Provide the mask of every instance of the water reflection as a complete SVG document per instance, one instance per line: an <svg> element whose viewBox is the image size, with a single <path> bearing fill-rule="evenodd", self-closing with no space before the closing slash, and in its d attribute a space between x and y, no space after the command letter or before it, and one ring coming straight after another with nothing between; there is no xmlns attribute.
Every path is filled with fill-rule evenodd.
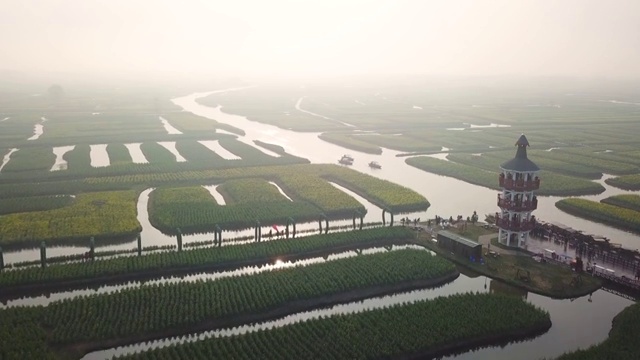
<svg viewBox="0 0 640 360"><path fill-rule="evenodd" d="M0 173L2 170L10 160L12 154L19 150L16 148L12 148L8 153L4 155L2 164L0 166Z"/></svg>
<svg viewBox="0 0 640 360"><path fill-rule="evenodd" d="M53 292L38 296L32 296L17 298L5 298L0 301L0 309L19 306L46 306L56 301L84 296L113 293L119 290L136 288L161 284L203 281L213 281L224 278L245 275L250 275L279 269L305 266L358 256L405 249L426 250L422 247L414 245L393 245L389 248L381 247L362 249L360 253L353 251L338 252L322 257L315 257L294 261L285 261L278 259L274 263L239 268L234 270L213 272L203 272L186 275L174 276L165 276L155 279L140 281L133 281L112 285L101 285L94 287Z"/></svg>
<svg viewBox="0 0 640 360"><path fill-rule="evenodd" d="M217 140L208 140L204 141L197 141L201 144L219 156L226 160L233 160L242 159L240 157L221 146Z"/></svg>
<svg viewBox="0 0 640 360"><path fill-rule="evenodd" d="M211 185L207 186L203 186L211 195L215 200L218 205L226 205L226 202L223 196L217 190L218 185Z"/></svg>
<svg viewBox="0 0 640 360"><path fill-rule="evenodd" d="M159 118L161 121L165 129L169 135L182 134L182 132L177 129L170 124L167 120L160 116Z"/></svg>
<svg viewBox="0 0 640 360"><path fill-rule="evenodd" d="M92 167L106 167L110 165L110 161L107 150L107 144L98 144L96 145L90 145L90 161Z"/></svg>
<svg viewBox="0 0 640 360"><path fill-rule="evenodd" d="M611 318L632 302L603 291L598 291L593 294L591 303L587 297L572 300L554 300L534 294L529 294L527 301L549 312L553 326L547 333L533 339L504 345L481 348L464 353L444 357L444 359L472 360L510 360L515 359L532 360L544 357L554 358L569 350L587 347L606 339L611 326ZM471 278L461 274L456 280L441 287L406 292L368 299L290 315L273 321L227 329L192 334L188 336L162 340L94 352L86 355L83 359L106 359L114 356L132 353L179 343L196 341L215 336L228 336L283 326L302 321L339 314L351 313L385 307L395 304L402 304L465 292L480 293L490 291L483 286L488 279L483 276Z"/></svg>
<svg viewBox="0 0 640 360"><path fill-rule="evenodd" d="M176 142L174 141L172 142L156 142L160 145L165 148L172 153L175 157L177 162L186 162L187 160L180 154L176 148Z"/></svg>
<svg viewBox="0 0 640 360"><path fill-rule="evenodd" d="M365 157L368 161L357 161L349 168L403 185L420 193L430 201L431 205L427 212L428 217L432 218L438 215L447 218L458 215L469 216L476 210L479 215L495 213L498 209L496 202L497 191L474 185L449 177L432 174L407 165L402 157L396 157L402 152L385 149L380 155L362 153L354 150L349 150L356 158ZM257 140L282 146L288 153L308 159L313 163L333 163L345 153L345 148L324 141L318 138L319 133L300 133L249 120L243 116L224 113L222 106L212 108L199 104L196 100L212 92L192 94L172 100L175 104L192 113L244 129L247 135L238 138L247 142ZM563 212L556 208L554 203L562 197L539 197L538 208L534 214L542 220L549 219L588 233L605 234L614 242L619 243L626 247L635 248L640 241L640 236L598 223L592 222ZM373 171L367 164L370 159L384 165L382 171ZM598 196L607 197L619 191L605 184L605 192Z"/></svg>
<svg viewBox="0 0 640 360"><path fill-rule="evenodd" d="M53 150L54 155L56 155L56 159L54 164L50 170L51 171L53 171L66 170L68 166L67 162L64 158L64 156L67 152L71 151L75 148L75 144L71 146L54 147Z"/></svg>
<svg viewBox="0 0 640 360"><path fill-rule="evenodd" d="M277 158L281 157L281 154L276 153L257 144L246 141L242 141L260 151L266 155Z"/></svg>
<svg viewBox="0 0 640 360"><path fill-rule="evenodd" d="M129 144L125 144L125 146L128 150L134 164L144 164L148 163L148 161L145 156L140 147L142 143L131 143Z"/></svg>
<svg viewBox="0 0 640 360"><path fill-rule="evenodd" d="M290 201L293 202L293 201L283 190L278 184L272 181L269 181L269 185L270 184L274 186L275 186L280 193L282 195Z"/></svg>
<svg viewBox="0 0 640 360"><path fill-rule="evenodd" d="M151 225L148 210L150 193L155 189L150 188L141 192L136 205L137 213L137 219L142 228L141 236L143 247L174 245L178 242L176 237L165 234ZM223 246L229 246L246 244L254 241L254 228L237 230L223 230ZM110 251L129 250L137 247L135 237L128 239L101 240L96 242L97 251ZM40 249L34 248L12 251L5 251L4 258L6 264L40 259ZM84 254L89 248L89 241L88 237L85 245L52 246L47 247L47 258L60 256ZM380 223L382 210L365 199L347 189L342 188L346 193L351 195L363 205L367 211L364 219L364 223ZM188 244L211 241L214 237L212 232L191 234L183 232L183 244ZM318 233L319 228L317 221L296 224L297 236L313 235ZM341 220L330 220L331 232L352 230L353 218ZM216 191L217 185L204 186L214 197L220 205L224 205L224 198ZM262 227L262 234L267 234L271 228L272 223ZM424 215L424 213L413 213L407 215L413 219ZM268 237L263 236L262 241L269 241ZM278 240L275 236L270 240Z"/></svg>
<svg viewBox="0 0 640 360"><path fill-rule="evenodd" d="M43 135L44 130L44 126L41 124L38 124L34 125L34 135L28 138L27 140L31 141L39 139L40 136Z"/></svg>
<svg viewBox="0 0 640 360"><path fill-rule="evenodd" d="M526 301L528 295L528 291L524 289L512 286L503 282L495 280L491 280L489 283L489 292L493 294L498 294L519 297Z"/></svg>
<svg viewBox="0 0 640 360"><path fill-rule="evenodd" d="M633 302L602 290L598 290L589 297L585 296L577 299L567 300L555 300L532 293L527 294L527 301L549 312L551 317L552 327L548 332L535 339L511 344L505 347L489 347L443 358L449 360L490 360L510 360L514 359L535 360L545 357L553 359L565 352L581 348L586 348L606 339L610 330L613 317L626 307L633 304Z"/></svg>

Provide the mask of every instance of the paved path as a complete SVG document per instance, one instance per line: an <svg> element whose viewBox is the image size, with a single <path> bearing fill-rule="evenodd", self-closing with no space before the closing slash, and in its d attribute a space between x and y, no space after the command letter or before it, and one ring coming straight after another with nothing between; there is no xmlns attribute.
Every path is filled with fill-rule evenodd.
<svg viewBox="0 0 640 360"><path fill-rule="evenodd" d="M497 246L491 246L490 249L500 254L509 255L526 255L521 252L513 250L509 250L501 248ZM483 235L479 236L478 241L485 248L489 248L490 240L495 237L497 237L497 233L493 233L495 234L491 234Z"/></svg>

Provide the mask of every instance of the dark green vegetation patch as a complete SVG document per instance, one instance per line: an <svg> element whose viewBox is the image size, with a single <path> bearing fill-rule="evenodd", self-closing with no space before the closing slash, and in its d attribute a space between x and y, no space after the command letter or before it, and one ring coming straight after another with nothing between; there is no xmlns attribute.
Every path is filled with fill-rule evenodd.
<svg viewBox="0 0 640 360"><path fill-rule="evenodd" d="M404 305L358 313L311 320L265 331L259 331L235 336L215 338L172 346L125 357L127 359L180 359L184 358L199 359L226 358L260 359L271 358L298 359L302 358L351 359L394 358L409 355L430 358L439 353L445 353L471 345L482 345L498 342L502 339L520 338L545 332L551 325L549 314L515 297L480 294L462 294Z"/></svg>
<svg viewBox="0 0 640 360"><path fill-rule="evenodd" d="M614 226L623 229L640 233L640 212L638 211L614 205L584 199L572 198L568 198L556 202L556 207L571 214L590 220L599 222Z"/></svg>

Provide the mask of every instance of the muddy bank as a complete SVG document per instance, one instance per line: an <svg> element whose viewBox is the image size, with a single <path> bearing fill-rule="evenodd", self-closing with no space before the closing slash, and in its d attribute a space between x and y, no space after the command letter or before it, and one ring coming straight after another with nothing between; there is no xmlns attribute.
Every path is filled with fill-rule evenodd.
<svg viewBox="0 0 640 360"><path fill-rule="evenodd" d="M446 275L431 279L416 280L349 291L325 296L318 298L293 301L256 313L251 313L240 315L233 315L221 318L212 319L180 328L174 328L154 333L142 334L124 338L82 343L58 348L58 350L78 357L92 351L100 350L142 342L187 335L198 332L240 326L244 324L262 322L279 318L292 314L323 307L352 302L372 297L376 297L394 293L442 285L456 279L459 275L458 270L454 270Z"/></svg>

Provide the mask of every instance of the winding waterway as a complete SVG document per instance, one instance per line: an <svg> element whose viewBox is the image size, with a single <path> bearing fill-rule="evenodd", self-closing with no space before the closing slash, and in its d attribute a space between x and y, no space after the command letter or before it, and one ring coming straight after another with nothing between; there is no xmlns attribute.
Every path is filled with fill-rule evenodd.
<svg viewBox="0 0 640 360"><path fill-rule="evenodd" d="M528 301L550 312L553 325L548 332L534 339L502 346L490 347L446 357L450 359L537 359L543 357L554 357L577 348L584 348L604 340L610 330L613 317L632 302L599 289L591 295L571 300L556 300L533 294L525 294ZM349 150L356 157L352 169L406 186L424 195L431 203L429 210L409 217L433 218L436 214L443 217L469 216L475 211L482 215L497 212L497 192L452 178L427 173L407 165L397 151L385 149L381 155L372 155ZM249 120L242 116L223 113L223 107L213 108L197 104L196 100L213 92L194 94L174 99L175 104L195 114L243 129L247 133L238 140L250 144L257 140L282 146L288 153L309 159L313 163L335 163L347 151L343 148L320 140L317 133L298 133ZM326 315L356 311L468 291L481 292L501 292L506 286L481 276L471 277L462 274L457 280L440 288L415 291L374 298L293 315L263 324L243 326L235 329L196 334L191 339L197 339L209 336L223 336L240 332L285 325L297 321ZM558 222L589 233L602 234L627 247L636 248L640 242L639 236L600 224L587 221L559 211L554 205L560 197L539 197L538 209L535 213L540 219ZM137 205L139 221L143 227L142 236L144 246L176 244L175 238L166 235L151 226L147 212L149 196L153 189L147 189L141 193ZM98 359L159 346L185 339L167 339L145 344L140 344L88 354L85 359ZM381 209L346 189L333 184L339 189L359 200L367 210L365 221L380 221ZM598 181L607 189L603 194L585 197L594 200L626 192L609 186L603 182L610 175L606 175ZM184 235L184 243L213 239L210 234ZM253 229L234 232L225 232L224 238L252 235ZM66 254L86 251L86 247L63 247L59 254ZM38 259L38 250L29 251L6 254L25 255L29 260ZM298 230L317 229L317 223L299 224ZM136 242L109 246L105 249L130 248ZM382 170L373 170L367 164L371 161L376 161L382 165ZM344 220L330 225L350 224L352 220ZM48 250L49 256L55 255L58 251L52 248Z"/></svg>
<svg viewBox="0 0 640 360"><path fill-rule="evenodd" d="M632 302L601 290L589 296L573 300L555 300L534 294L521 292L528 302L549 311L553 326L548 332L534 339L502 346L495 346L478 349L461 354L449 356L444 359L468 359L517 360L538 359L545 357L553 358L570 349L584 348L607 337L611 318ZM403 304L466 292L493 292L497 293L515 291L507 286L482 276L472 277L462 274L456 280L441 287L424 289L371 298L361 301L357 301L290 315L276 320L233 328L196 333L188 336L160 340L93 352L82 358L86 360L109 359L115 356L186 342L199 340L214 336L228 336L288 325L298 322L327 316L357 312L386 307L397 304Z"/></svg>
<svg viewBox="0 0 640 360"><path fill-rule="evenodd" d="M137 201L137 219L143 229L140 234L143 247L155 246L176 245L177 241L176 237L165 234L151 225L148 212L149 197L154 188L148 188L141 192ZM254 228L240 230L223 230L223 246L240 245L254 241ZM32 261L40 259L40 248L32 248L15 251L4 251L4 260L6 264L10 264L25 261ZM382 209L356 194L346 189L339 187L346 193L352 196L361 203L367 212L363 219L365 223L381 222ZM86 245L56 246L47 247L47 258L59 256L83 254L89 249L88 238ZM136 248L137 244L135 240L130 241L119 241L115 242L101 241L96 242L97 251L107 251L128 250ZM299 236L304 236L310 234L316 234L319 228L318 223L314 222L295 224ZM183 244L213 240L213 233L201 233L197 234L183 234ZM216 189L218 185L204 186L214 198L219 205L226 205L224 198ZM344 227L344 229L330 231L345 231L352 223L352 219L330 221L330 227ZM271 228L271 224L264 223L262 227L262 234L267 234ZM411 214L411 218L425 216L424 212ZM232 240L246 237L250 240ZM263 241L269 241L264 235ZM280 189L286 198L288 196Z"/></svg>
<svg viewBox="0 0 640 360"><path fill-rule="evenodd" d="M197 93L174 99L174 103L186 111L243 129L246 134L243 138L249 141L257 140L282 146L288 153L309 159L313 163L336 163L348 150L355 158L352 169L403 185L417 191L428 199L431 204L424 219L438 215L446 218L459 216L468 217L475 211L481 215L494 213L498 210L497 203L497 191L464 182L454 178L437 175L414 168L405 163L406 157L396 157L402 153L384 148L381 155L368 154L346 149L324 141L318 138L319 133L300 133L249 120L243 116L224 113L222 107L211 108L197 103L197 99L208 95L211 93ZM626 247L633 249L640 247L640 236L602 224L589 221L563 212L556 208L555 203L562 197L547 197L539 196L538 209L534 212L538 219L557 222L588 233L605 235L615 243L619 243ZM603 183L608 175L597 181L605 187L605 193L584 198L599 199L626 192ZM382 171L375 171L368 166L369 161L376 161L382 165Z"/></svg>
<svg viewBox="0 0 640 360"><path fill-rule="evenodd" d="M605 339L611 326L611 321L616 314L633 302L600 290L590 296L571 300L556 300L529 293L527 300L550 312L553 325L549 332L535 339L500 347L491 347L448 357L448 359L538 359L544 356L555 357L564 352L587 347ZM348 150L356 155L352 169L406 186L417 191L429 199L431 206L426 214L432 218L436 215L445 217L461 215L470 216L475 210L480 214L491 214L497 211L497 191L470 184L453 178L441 176L419 170L406 164L398 151L384 149L382 154L374 155ZM313 163L334 163L346 152L344 148L320 140L317 133L298 133L249 120L242 116L224 113L222 107L211 108L198 104L195 100L209 93L197 93L172 100L175 104L198 115L241 128L246 132L245 139L262 141L282 146L289 153L309 159ZM543 220L559 222L588 233L603 234L626 247L637 248L640 241L637 235L601 224L588 221L562 212L554 206L561 197L539 197L537 216ZM595 200L625 192L607 185L603 181L610 175L606 175L598 181L606 188L602 194L586 197ZM475 290L483 277L468 279L462 277L454 283L462 281L471 281L476 286L465 286L466 290ZM440 289L430 290L439 296L447 294L458 286L448 285ZM367 164L371 161L378 161L382 166L382 171L372 171Z"/></svg>

